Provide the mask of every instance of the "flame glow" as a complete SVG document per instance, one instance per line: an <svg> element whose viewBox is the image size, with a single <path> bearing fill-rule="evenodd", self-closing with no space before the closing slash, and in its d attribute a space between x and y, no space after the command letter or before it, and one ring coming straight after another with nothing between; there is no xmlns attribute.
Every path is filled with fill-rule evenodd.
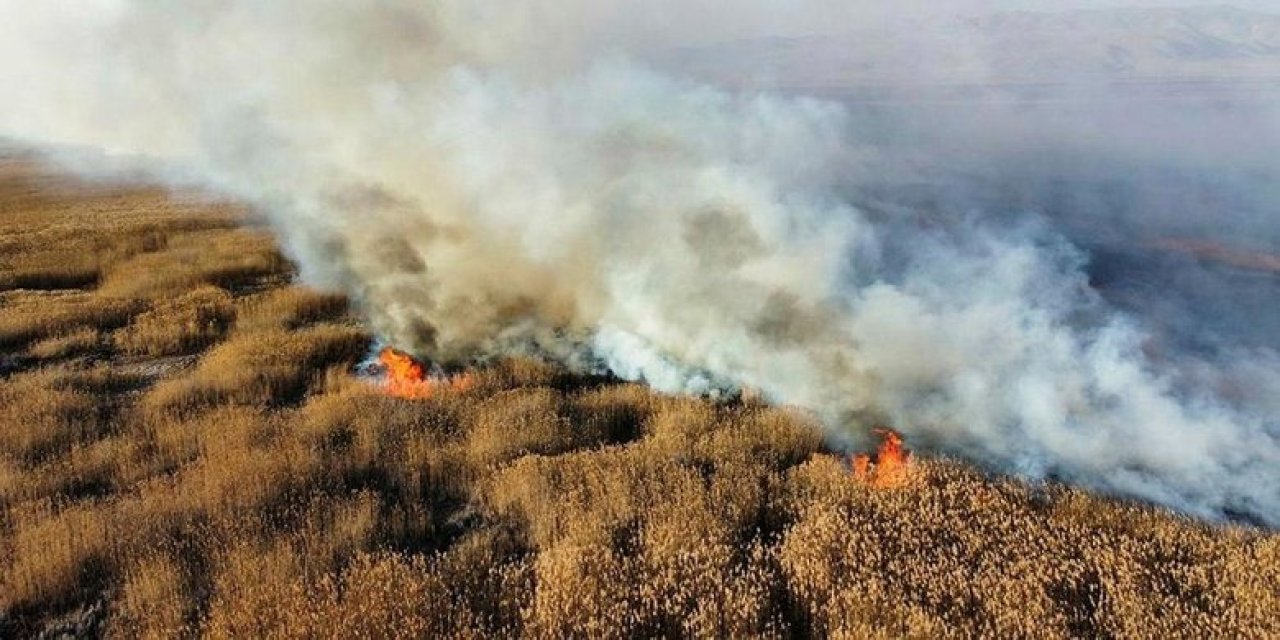
<svg viewBox="0 0 1280 640"><path fill-rule="evenodd" d="M910 454L903 446L903 441L900 435L890 429L876 429L875 432L883 439L876 453L874 467L870 456L866 454L856 454L852 460L852 467L855 478L871 486L878 488L888 488L902 486L907 481L910 468Z"/></svg>
<svg viewBox="0 0 1280 640"><path fill-rule="evenodd" d="M423 364L408 354L389 347L380 352L378 359L385 369L384 387L387 394L395 397L409 399L425 399L442 392L464 392L474 387L475 381L471 374L465 373L452 376L434 376L428 374Z"/></svg>

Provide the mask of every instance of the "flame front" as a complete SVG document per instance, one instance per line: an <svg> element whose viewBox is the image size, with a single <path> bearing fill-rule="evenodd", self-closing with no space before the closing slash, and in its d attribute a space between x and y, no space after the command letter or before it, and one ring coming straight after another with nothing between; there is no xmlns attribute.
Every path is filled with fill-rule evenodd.
<svg viewBox="0 0 1280 640"><path fill-rule="evenodd" d="M379 355L379 361L385 369L384 386L387 394L395 397L409 399L426 399L442 391L464 392L474 387L474 378L466 373L448 377L428 375L423 364L404 352L389 347L382 350Z"/></svg>
<svg viewBox="0 0 1280 640"><path fill-rule="evenodd" d="M857 479L877 488L887 488L901 486L907 481L910 464L910 454L903 446L903 441L900 435L890 429L876 429L875 432L881 437L882 441L876 453L874 467L868 454L857 454L852 461L853 474Z"/></svg>

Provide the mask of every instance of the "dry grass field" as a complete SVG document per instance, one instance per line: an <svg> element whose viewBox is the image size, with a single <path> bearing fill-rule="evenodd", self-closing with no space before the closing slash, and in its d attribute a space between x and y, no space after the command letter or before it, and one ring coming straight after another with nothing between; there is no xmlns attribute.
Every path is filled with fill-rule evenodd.
<svg viewBox="0 0 1280 640"><path fill-rule="evenodd" d="M233 205L146 188L109 188L78 183L26 160L0 160L0 637L578 637L688 636L693 637L1280 637L1280 536L1239 527L1219 527L1054 485L1031 486L939 459L913 459L901 483L872 483L824 445L816 426L803 413L744 400L723 402L661 396L635 385L572 376L533 361L493 362L476 368L467 387L415 399L391 397L353 371L372 341L341 295L298 287L268 233Z"/></svg>

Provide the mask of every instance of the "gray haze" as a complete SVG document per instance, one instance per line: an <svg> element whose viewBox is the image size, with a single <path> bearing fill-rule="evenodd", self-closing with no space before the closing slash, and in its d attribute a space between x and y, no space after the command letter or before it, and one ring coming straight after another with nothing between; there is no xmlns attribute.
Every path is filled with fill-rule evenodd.
<svg viewBox="0 0 1280 640"><path fill-rule="evenodd" d="M1276 220L1278 31L1273 16L1230 9L1115 11L984 15L1001 4L918 5L752 1L727 12L712 2L337 2L202 0L173 5L119 0L0 6L0 83L13 89L0 112L0 135L163 160L174 179L198 181L252 201L270 218L310 282L347 289L385 339L445 363L524 350L682 392L747 387L822 415L835 441L862 443L868 426L887 421L915 444L1035 478L1051 476L1213 517L1240 516L1280 525L1280 329L1273 310L1278 276L1267 258L1280 251Z"/></svg>

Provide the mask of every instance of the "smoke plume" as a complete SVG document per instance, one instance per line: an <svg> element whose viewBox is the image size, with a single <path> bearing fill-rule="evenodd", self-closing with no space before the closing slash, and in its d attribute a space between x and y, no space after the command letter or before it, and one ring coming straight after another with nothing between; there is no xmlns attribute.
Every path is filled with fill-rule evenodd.
<svg viewBox="0 0 1280 640"><path fill-rule="evenodd" d="M0 112L0 135L163 160L174 179L195 180L254 203L269 218L308 282L348 290L382 338L442 363L525 350L583 368L600 367L677 393L746 388L820 414L835 439L859 443L872 424L890 423L915 446L958 455L1033 478L1054 477L1212 517L1240 515L1280 526L1279 331L1213 328L1203 316L1241 318L1229 304L1208 315L1199 303L1243 276L1215 274L1189 253L1143 243L1167 238L1247 236L1265 252L1278 246L1264 191L1234 209L1252 213L1227 224L1191 210L1189 195L1239 194L1277 174L1269 156L1155 139L1122 110L1105 114L1086 99L1065 110L872 103L777 85L775 76L740 74L721 84L714 64L681 72L672 50L751 37L791 12L776 2L747 3L730 21L706 3L440 1L319 2L220 0L170 2L14 3L0 10L0 82L11 89ZM1183 274L1164 296L1121 274ZM784 28L802 33L826 15L816 3ZM1276 112L1259 108L1248 120L1272 140ZM1127 138L1079 126L1124 119ZM1275 294L1275 273L1249 273L1262 295ZM966 72L988 73L981 56L959 54ZM901 38L921 48L928 33L908 32Z"/></svg>

